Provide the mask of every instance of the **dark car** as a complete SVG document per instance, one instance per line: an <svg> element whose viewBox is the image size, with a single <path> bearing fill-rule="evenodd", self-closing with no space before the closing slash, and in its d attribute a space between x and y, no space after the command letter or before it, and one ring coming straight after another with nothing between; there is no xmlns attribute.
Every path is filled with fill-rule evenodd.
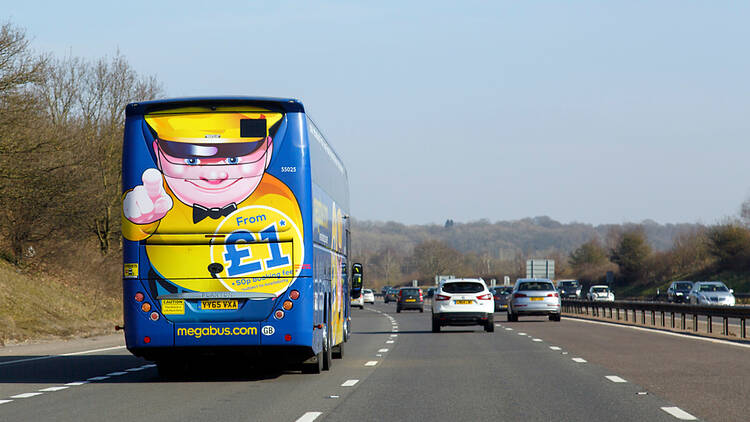
<svg viewBox="0 0 750 422"><path fill-rule="evenodd" d="M494 311L502 311L507 310L508 302L509 297L512 292L512 286L505 286L501 287L495 287L490 289L493 294L494 304Z"/></svg>
<svg viewBox="0 0 750 422"><path fill-rule="evenodd" d="M426 293L426 298L433 298L434 294L436 290L436 288L434 287L429 287Z"/></svg>
<svg viewBox="0 0 750 422"><path fill-rule="evenodd" d="M693 287L693 282L689 281L673 281L667 291L667 298L668 302L683 303L689 302L689 294Z"/></svg>
<svg viewBox="0 0 750 422"><path fill-rule="evenodd" d="M419 288L415 288L403 287L398 292L396 312L399 313L403 310L409 310L407 309L418 310L424 313L424 303L422 290Z"/></svg>
<svg viewBox="0 0 750 422"><path fill-rule="evenodd" d="M397 301L397 298L398 290L399 289L389 288L384 295L384 303L388 303L392 301Z"/></svg>
<svg viewBox="0 0 750 422"><path fill-rule="evenodd" d="M582 287L579 281L575 280L561 280L557 282L557 289L561 298L566 298L581 299Z"/></svg>

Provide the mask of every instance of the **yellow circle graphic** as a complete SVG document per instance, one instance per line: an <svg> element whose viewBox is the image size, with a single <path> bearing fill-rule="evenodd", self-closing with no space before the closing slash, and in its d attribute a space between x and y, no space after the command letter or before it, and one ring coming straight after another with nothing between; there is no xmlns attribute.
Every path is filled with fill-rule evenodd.
<svg viewBox="0 0 750 422"><path fill-rule="evenodd" d="M210 253L213 262L222 263L224 269L215 275L229 291L270 293L278 295L283 292L300 272L304 259L304 246L300 229L301 221L296 222L280 210L266 206L252 205L238 209L219 223L215 233L225 234L222 244L212 244Z"/></svg>

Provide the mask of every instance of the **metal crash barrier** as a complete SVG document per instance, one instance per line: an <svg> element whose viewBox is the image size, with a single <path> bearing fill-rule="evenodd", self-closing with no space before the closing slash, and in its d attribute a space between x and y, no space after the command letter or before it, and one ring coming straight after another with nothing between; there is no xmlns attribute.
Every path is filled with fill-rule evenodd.
<svg viewBox="0 0 750 422"><path fill-rule="evenodd" d="M740 321L739 338L746 339L746 321L750 316L750 307L736 307L713 305L698 305L627 301L601 302L584 300L562 299L562 312L577 315L586 315L599 318L607 318L618 321L637 323L658 327L667 328L667 318L672 329L688 330L687 325L688 316L692 318L691 331L699 332L699 316L706 316L706 330L707 334L713 334L713 318L720 318L722 322L722 335L731 336L729 328L729 319L736 319ZM679 327L676 325L679 320Z"/></svg>

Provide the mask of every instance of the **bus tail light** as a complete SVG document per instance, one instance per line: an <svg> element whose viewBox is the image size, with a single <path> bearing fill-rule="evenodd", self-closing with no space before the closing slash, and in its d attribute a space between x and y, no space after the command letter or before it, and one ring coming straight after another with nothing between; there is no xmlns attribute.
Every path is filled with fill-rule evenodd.
<svg viewBox="0 0 750 422"><path fill-rule="evenodd" d="M293 300L297 300L300 296L300 292L297 290L292 290L289 295L289 297Z"/></svg>
<svg viewBox="0 0 750 422"><path fill-rule="evenodd" d="M134 295L134 299L138 302L142 302L144 299L144 295L142 292L138 292Z"/></svg>
<svg viewBox="0 0 750 422"><path fill-rule="evenodd" d="M283 309L288 311L292 309L293 305L293 303L289 300L288 300L283 303Z"/></svg>
<svg viewBox="0 0 750 422"><path fill-rule="evenodd" d="M286 334L284 337L285 341L289 342L290 341L292 340L292 336L290 334Z"/></svg>
<svg viewBox="0 0 750 422"><path fill-rule="evenodd" d="M150 315L150 319L153 321L157 321L159 318L160 317L158 313L156 312L152 312Z"/></svg>
<svg viewBox="0 0 750 422"><path fill-rule="evenodd" d="M151 338L149 336L145 336L143 339L144 343L148 344L149 343L151 342Z"/></svg>
<svg viewBox="0 0 750 422"><path fill-rule="evenodd" d="M148 312L151 310L151 306L150 303L146 302L144 302L141 306L142 311L144 312Z"/></svg>
<svg viewBox="0 0 750 422"><path fill-rule="evenodd" d="M284 311L280 310L276 310L274 314L275 318L280 320L281 319L284 317Z"/></svg>

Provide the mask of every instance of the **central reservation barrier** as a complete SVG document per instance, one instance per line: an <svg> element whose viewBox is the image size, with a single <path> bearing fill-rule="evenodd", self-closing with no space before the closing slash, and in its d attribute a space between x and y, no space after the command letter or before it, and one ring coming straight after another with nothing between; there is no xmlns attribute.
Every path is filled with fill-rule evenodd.
<svg viewBox="0 0 750 422"><path fill-rule="evenodd" d="M647 315L651 326L684 330L688 330L687 323L688 317L692 318L691 330L697 333L699 329L699 316L706 316L706 330L707 334L713 334L713 318L721 319L722 335L730 336L729 319L738 319L740 323L739 338L746 339L746 321L750 316L750 307L743 307L712 305L694 305L651 302L621 301L605 302L570 299L562 299L562 312L575 315L583 315L601 318L607 318L618 321L637 323L640 316L640 324L647 325Z"/></svg>

